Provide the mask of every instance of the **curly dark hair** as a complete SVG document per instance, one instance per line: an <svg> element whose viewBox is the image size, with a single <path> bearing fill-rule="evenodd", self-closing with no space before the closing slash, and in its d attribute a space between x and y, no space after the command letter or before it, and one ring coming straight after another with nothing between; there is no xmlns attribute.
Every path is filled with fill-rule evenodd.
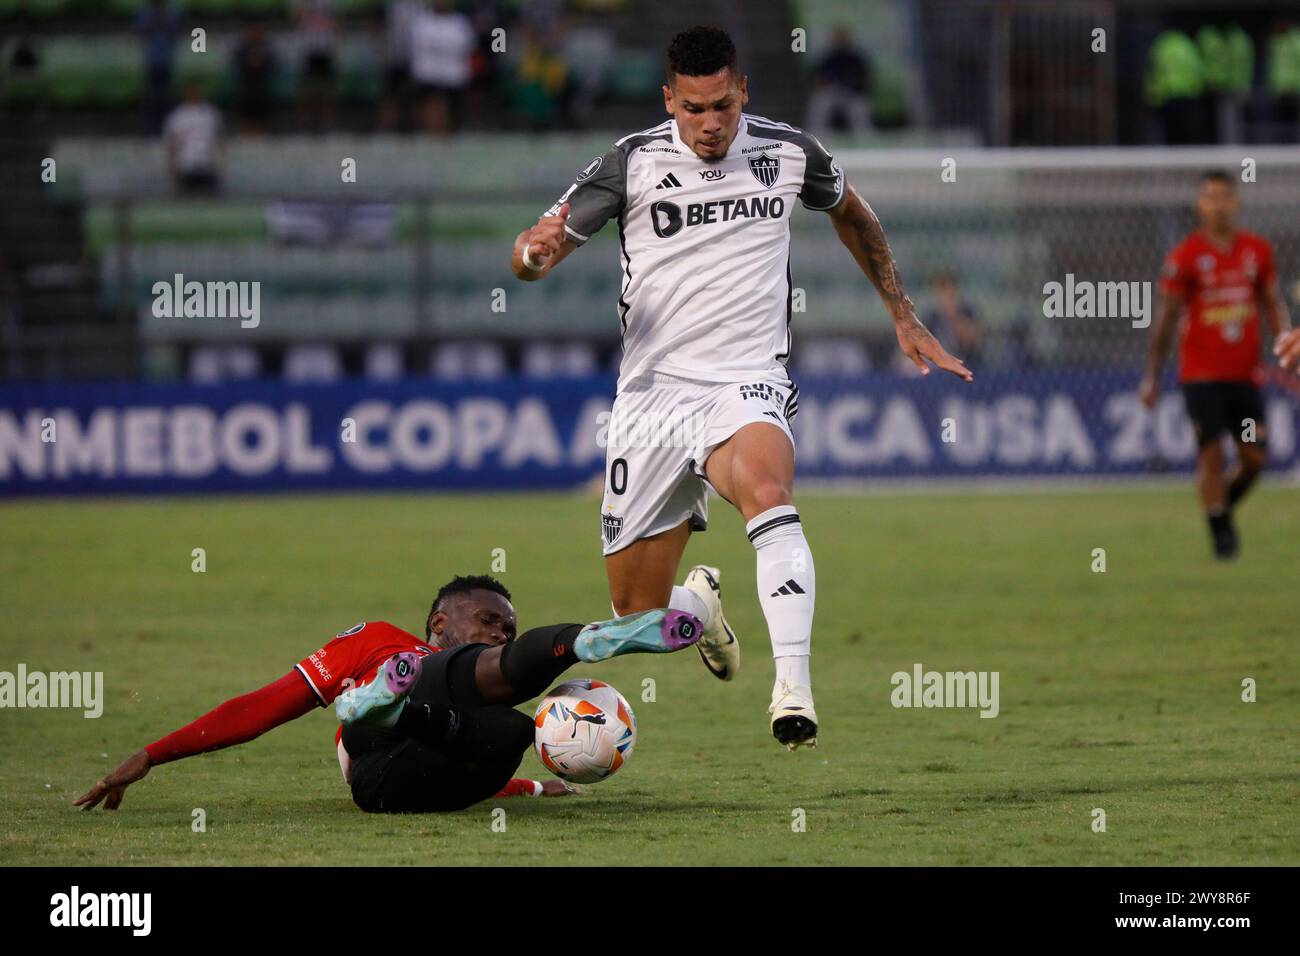
<svg viewBox="0 0 1300 956"><path fill-rule="evenodd" d="M726 67L734 74L738 74L737 55L734 43L725 31L714 27L698 25L674 35L667 51L665 62L665 72L670 85L675 75L698 76L709 76Z"/></svg>
<svg viewBox="0 0 1300 956"><path fill-rule="evenodd" d="M426 619L426 638L431 638L431 619L446 598L476 590L487 590L500 595L508 601L511 601L511 594L503 584L489 575L458 575L439 589Z"/></svg>

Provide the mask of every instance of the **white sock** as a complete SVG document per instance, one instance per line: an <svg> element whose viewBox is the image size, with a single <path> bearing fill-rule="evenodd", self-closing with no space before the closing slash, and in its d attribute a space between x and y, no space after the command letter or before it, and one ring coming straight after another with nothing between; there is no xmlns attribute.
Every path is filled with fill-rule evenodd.
<svg viewBox="0 0 1300 956"><path fill-rule="evenodd" d="M805 655L775 657L775 661L777 682L784 680L792 685L811 686L810 667L810 655Z"/></svg>
<svg viewBox="0 0 1300 956"><path fill-rule="evenodd" d="M747 523L747 533L757 552L757 580L759 600L766 619L779 677L783 668L789 668L804 678L798 682L810 685L807 673L815 599L815 571L812 556L796 509L790 504L769 509ZM803 660L801 672L795 660Z"/></svg>
<svg viewBox="0 0 1300 956"><path fill-rule="evenodd" d="M701 598L692 591L682 586L673 586L669 606L674 609L688 612L698 618L704 628L708 628L711 623L709 609Z"/></svg>

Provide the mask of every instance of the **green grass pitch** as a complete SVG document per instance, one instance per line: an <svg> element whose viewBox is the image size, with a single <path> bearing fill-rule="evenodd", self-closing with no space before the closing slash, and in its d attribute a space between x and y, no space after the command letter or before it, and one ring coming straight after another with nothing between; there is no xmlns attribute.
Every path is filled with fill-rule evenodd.
<svg viewBox="0 0 1300 956"><path fill-rule="evenodd" d="M665 657L636 656L573 671L609 680L633 702L641 734L629 766L582 798L493 800L455 815L372 817L354 808L335 763L332 713L316 712L244 746L154 769L115 813L74 811L69 802L128 754L226 699L272 681L338 631L361 619L383 619L419 631L434 589L453 573L487 571L500 547L522 626L608 616L594 499L564 496L326 496L7 503L0 507L0 669L104 671L105 711L98 720L67 710L0 710L0 864L564 864L578 850L608 864L1300 864L1300 792L1296 745L1300 716L1300 492L1267 485L1242 508L1243 558L1232 566L1214 564L1189 485L1177 488L1021 495L802 495L799 502L818 567L813 676L822 731L820 748L788 754L769 737L770 650L754 589L752 552L737 514L715 500L710 531L694 539L686 558L722 566L728 614L745 647L741 676L729 685L711 679L693 651ZM975 710L892 708L890 675L921 662L927 669L1000 672L1000 716L982 720ZM193 548L206 549L207 572L191 572ZM1242 702L1242 679L1257 681L1258 702ZM1107 572L1092 573L1093 548L1105 548ZM642 701L643 679L655 678L656 701ZM191 830L194 809L206 812L206 833ZM494 806L506 809L504 832L492 829ZM1106 832L1093 832L1094 808L1106 811ZM532 753L521 773L545 775ZM807 830L791 827L801 808Z"/></svg>

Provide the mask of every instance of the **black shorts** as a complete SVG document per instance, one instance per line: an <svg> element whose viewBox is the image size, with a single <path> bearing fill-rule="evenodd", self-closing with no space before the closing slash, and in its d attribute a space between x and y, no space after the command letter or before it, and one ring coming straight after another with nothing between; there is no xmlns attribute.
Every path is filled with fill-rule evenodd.
<svg viewBox="0 0 1300 956"><path fill-rule="evenodd" d="M1261 391L1253 383L1242 381L1203 381L1183 383L1182 388L1188 413L1196 433L1198 448L1204 448L1220 440L1224 434L1230 434L1239 442L1247 426L1246 419L1254 422L1254 443L1262 448L1267 448L1267 433L1264 402Z"/></svg>
<svg viewBox="0 0 1300 956"><path fill-rule="evenodd" d="M436 97L445 99L453 125L459 126L465 106L466 86L450 86L437 83L416 81L415 90L418 99L425 100Z"/></svg>
<svg viewBox="0 0 1300 956"><path fill-rule="evenodd" d="M463 809L496 795L514 775L534 737L531 718L511 708L499 707L509 739L490 751L469 757L449 755L421 741L360 723L343 728L342 742L351 759L351 788L355 804L366 812L393 813L445 812ZM420 677L409 696L413 703L486 710L472 677L478 655L491 645L471 644L423 658Z"/></svg>
<svg viewBox="0 0 1300 956"><path fill-rule="evenodd" d="M411 77L409 65L405 64L393 64L385 70L384 87L386 95L397 98L403 98L410 95L414 85Z"/></svg>

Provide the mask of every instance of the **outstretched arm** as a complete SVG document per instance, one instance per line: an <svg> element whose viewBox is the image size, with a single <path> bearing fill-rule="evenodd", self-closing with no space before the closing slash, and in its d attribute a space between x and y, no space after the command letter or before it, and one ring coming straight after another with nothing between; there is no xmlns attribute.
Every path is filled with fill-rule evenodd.
<svg viewBox="0 0 1300 956"><path fill-rule="evenodd" d="M319 705L318 699L299 673L293 670L276 681L254 692L229 700L187 725L138 751L73 803L90 810L103 801L106 810L114 810L121 804L126 787L144 777L153 766L196 754L215 750L246 742L279 725L303 715Z"/></svg>
<svg viewBox="0 0 1300 956"><path fill-rule="evenodd" d="M550 797L561 796L580 795L586 792L581 787L558 779L542 781L537 781L529 779L513 779L495 796L499 797L532 796Z"/></svg>
<svg viewBox="0 0 1300 956"><path fill-rule="evenodd" d="M973 375L960 360L950 355L917 318L913 304L904 289L900 273L878 217L852 185L846 183L846 196L830 213L837 235L875 287L893 320L901 349L917 366L924 375L929 373L928 361L968 382L973 381Z"/></svg>

